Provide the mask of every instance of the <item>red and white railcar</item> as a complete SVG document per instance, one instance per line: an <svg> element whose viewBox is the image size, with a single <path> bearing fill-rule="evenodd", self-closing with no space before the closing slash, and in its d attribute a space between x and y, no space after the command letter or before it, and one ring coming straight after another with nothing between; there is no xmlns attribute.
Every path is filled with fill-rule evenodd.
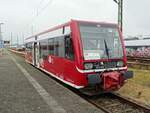
<svg viewBox="0 0 150 113"><path fill-rule="evenodd" d="M48 73L52 76L69 85L82 91L106 92L117 90L123 85L125 80L132 77L132 72L127 71L127 64L125 48L123 38L118 25L110 23L90 22L85 21L71 20L71 21L62 25L54 27L45 31L30 37L26 39L26 56L25 54L26 61L32 64L38 68Z"/></svg>

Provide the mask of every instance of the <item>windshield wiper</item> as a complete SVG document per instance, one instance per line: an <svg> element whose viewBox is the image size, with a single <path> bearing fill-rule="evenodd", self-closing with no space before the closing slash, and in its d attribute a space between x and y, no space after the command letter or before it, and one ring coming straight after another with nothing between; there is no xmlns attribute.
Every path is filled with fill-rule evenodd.
<svg viewBox="0 0 150 113"><path fill-rule="evenodd" d="M106 54L109 60L109 51L105 38L104 41Z"/></svg>

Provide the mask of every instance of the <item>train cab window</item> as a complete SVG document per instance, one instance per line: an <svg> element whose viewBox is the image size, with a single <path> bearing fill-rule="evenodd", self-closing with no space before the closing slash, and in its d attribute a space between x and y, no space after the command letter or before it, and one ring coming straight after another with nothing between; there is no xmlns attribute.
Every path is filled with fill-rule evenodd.
<svg viewBox="0 0 150 113"><path fill-rule="evenodd" d="M52 38L48 40L48 47L49 53L50 55L54 55L54 39Z"/></svg>
<svg viewBox="0 0 150 113"><path fill-rule="evenodd" d="M65 37L65 58L72 60L74 59L73 45L72 40L70 36L70 35L66 36Z"/></svg>

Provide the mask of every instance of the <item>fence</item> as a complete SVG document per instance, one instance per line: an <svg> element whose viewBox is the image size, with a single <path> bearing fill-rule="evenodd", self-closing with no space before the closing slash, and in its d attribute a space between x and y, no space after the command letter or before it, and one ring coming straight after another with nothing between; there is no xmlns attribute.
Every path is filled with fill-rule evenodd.
<svg viewBox="0 0 150 113"><path fill-rule="evenodd" d="M127 56L138 57L143 57L150 58L150 47L143 47L135 49L127 48Z"/></svg>

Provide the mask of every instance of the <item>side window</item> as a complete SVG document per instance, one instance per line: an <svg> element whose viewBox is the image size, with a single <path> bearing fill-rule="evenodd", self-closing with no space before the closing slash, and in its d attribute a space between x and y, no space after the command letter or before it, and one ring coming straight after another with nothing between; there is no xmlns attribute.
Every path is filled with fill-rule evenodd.
<svg viewBox="0 0 150 113"><path fill-rule="evenodd" d="M48 41L46 40L41 42L40 43L40 57L44 59L46 59L48 55Z"/></svg>
<svg viewBox="0 0 150 113"><path fill-rule="evenodd" d="M65 58L72 60L74 59L73 45L72 38L71 40L70 34L69 36L65 36Z"/></svg>
<svg viewBox="0 0 150 113"><path fill-rule="evenodd" d="M64 36L62 36L58 38L59 45L58 43L59 47L58 48L58 56L60 57L64 57L65 55L64 56L65 51L64 42Z"/></svg>
<svg viewBox="0 0 150 113"><path fill-rule="evenodd" d="M54 41L54 52L55 50L54 55L56 56L60 55L58 53L59 48L59 44L58 37L56 37Z"/></svg>
<svg viewBox="0 0 150 113"><path fill-rule="evenodd" d="M50 52L47 52L51 55L54 55L54 39L52 38L48 40L48 51Z"/></svg>
<svg viewBox="0 0 150 113"><path fill-rule="evenodd" d="M64 53L65 49L64 51L64 37L60 36L62 37L56 37L54 43L54 48L55 52L54 52L56 56L60 57L64 57L65 55L64 56L65 51Z"/></svg>
<svg viewBox="0 0 150 113"><path fill-rule="evenodd" d="M26 50L27 52L31 52L32 50L32 43L27 43L26 46Z"/></svg>

